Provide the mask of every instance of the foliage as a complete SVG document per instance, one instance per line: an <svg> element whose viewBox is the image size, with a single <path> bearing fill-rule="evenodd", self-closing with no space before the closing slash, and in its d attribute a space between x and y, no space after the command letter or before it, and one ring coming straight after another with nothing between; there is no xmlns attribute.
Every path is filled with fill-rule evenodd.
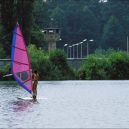
<svg viewBox="0 0 129 129"><path fill-rule="evenodd" d="M13 76L3 77L5 75L10 74L10 64L7 64L2 67L0 67L0 81L9 81L13 80Z"/></svg>
<svg viewBox="0 0 129 129"><path fill-rule="evenodd" d="M49 25L49 17L50 13L49 15L47 5L43 0L35 0L34 5L35 5L34 8L33 12L34 24L38 25L39 27L43 29L45 27Z"/></svg>
<svg viewBox="0 0 129 129"><path fill-rule="evenodd" d="M125 50L126 46L126 37L129 33L129 15L128 17L129 11L129 1L113 0L108 0L108 2L103 2L99 0L48 0L45 2L42 0L0 0L1 18L2 30L0 40L1 46L2 44L5 51L10 55L10 44L12 37L12 31L17 21L19 21L27 44L31 41L33 43L38 47L42 47L46 50L46 45L44 46L44 40L41 35L40 30L46 27L50 27L52 24L55 27L61 27L61 37L62 41L58 45L59 48L63 48L64 44L69 43L67 44L72 44L77 43L81 41L87 37L88 40L92 38L95 42L93 46L89 48L89 53L94 51L97 47L101 47L105 49L111 48L116 49ZM84 47L83 49L83 57L86 53ZM53 21L50 19L53 18ZM39 30L36 29L39 28Z"/></svg>
<svg viewBox="0 0 129 129"><path fill-rule="evenodd" d="M116 80L125 79L129 79L129 55L127 55L127 53L120 51L114 51L112 50L104 51L100 49L95 52L97 54L94 54L88 57L88 58L85 62L80 68L78 72L78 78L83 79L94 80L92 79L99 80L97 79L101 80L116 79Z"/></svg>
<svg viewBox="0 0 129 129"><path fill-rule="evenodd" d="M83 79L128 79L128 57L125 53L112 50L113 49L118 50L126 50L126 36L129 35L129 1L115 0L108 0L107 2L103 2L99 0L48 0L45 2L42 0L0 0L0 15L1 19L0 24L0 34L1 32L0 41L0 47L1 45L0 54L3 59L7 53L9 57L10 55L11 42L13 29L17 21L20 23L25 40L27 44L31 43L36 45L30 45L28 48L31 59L32 67L40 72L42 79L50 80L55 79L73 79L78 76ZM44 37L41 30L52 25L55 27L61 27L61 40L57 46L62 49L66 43L70 45L78 43L84 39L94 39L93 45L89 47L89 53L93 52L97 48L102 48L95 51L95 54L93 54L88 58L83 66L79 69L78 73L70 69L67 63L66 58L63 52L58 50L49 53L45 51L47 48L46 42L44 41ZM86 42L83 46L83 58L86 54ZM77 49L75 49L75 53L77 53ZM113 48L107 51L109 48ZM53 21L50 20L53 18Z"/></svg>
<svg viewBox="0 0 129 129"><path fill-rule="evenodd" d="M40 75L40 79L47 80L61 80L70 79L74 79L74 74L72 70L70 69L68 65L65 57L63 51L59 50L55 50L50 52L51 53L48 53L41 49L37 49L35 45L29 45L28 48L31 62L32 68L33 69L34 69L38 70Z"/></svg>
<svg viewBox="0 0 129 129"><path fill-rule="evenodd" d="M47 52L43 51L42 49L38 49L35 45L30 45L29 44L28 49L29 54L32 67L32 69L34 69L38 71L39 71L40 77L40 79L44 78L44 77L46 70L44 69L47 69L49 63L47 63L48 61L48 56Z"/></svg>
<svg viewBox="0 0 129 129"><path fill-rule="evenodd" d="M50 60L54 76L53 75L53 80L54 78L60 80L64 80L68 79L70 80L75 78L74 73L70 67L68 66L66 58L64 52L61 50L52 50L50 53L49 60ZM57 77L58 74L58 79Z"/></svg>
<svg viewBox="0 0 129 129"><path fill-rule="evenodd" d="M103 39L103 45L101 45L105 48L121 49L125 49L126 48L126 44L124 45L123 46L123 41L127 42L126 41L126 36L124 36L124 33L123 28L120 24L117 18L113 16L111 16L109 20L105 26L104 29L103 37L102 41Z"/></svg>
<svg viewBox="0 0 129 129"><path fill-rule="evenodd" d="M19 22L22 29L23 34L26 42L28 44L30 40L30 34L33 21L32 18L32 13L34 0L0 0L0 6L1 12L0 10L1 18L2 32L0 38L1 47L3 44L3 47L7 55L11 54L10 53L10 52L11 45L10 45L12 38L12 33L14 28L16 24L16 22Z"/></svg>
<svg viewBox="0 0 129 129"><path fill-rule="evenodd" d="M1 46L3 46L3 47L6 52L6 54L9 54L10 52L10 44L12 35L12 31L16 22L16 19L14 19L15 15L16 8L14 8L14 4L15 4L14 0L8 0L10 1L6 0L1 0L0 3L1 9L0 7L1 11L1 17L2 31L1 35L3 36L0 36Z"/></svg>
<svg viewBox="0 0 129 129"><path fill-rule="evenodd" d="M129 54L128 56L126 52L119 51L121 52L112 53L110 56L111 68L109 69L110 77L109 79L113 79L120 80L121 78L121 80L125 79L129 79Z"/></svg>
<svg viewBox="0 0 129 129"><path fill-rule="evenodd" d="M44 42L44 37L43 33L39 27L38 25L37 27L36 23L33 27L31 34L31 43L36 45L36 47L40 48L44 48L42 49L47 50L47 45L45 41Z"/></svg>
<svg viewBox="0 0 129 129"><path fill-rule="evenodd" d="M105 70L107 70L109 65L110 65L108 61L108 59L104 58L97 58L93 56L89 56L89 57L86 61L84 65L83 65L79 71L80 77L79 77L80 79L95 80L100 80L107 79L108 75L107 71Z"/></svg>
<svg viewBox="0 0 129 129"><path fill-rule="evenodd" d="M6 58L5 57L5 52L3 48L1 46L0 49L0 59Z"/></svg>

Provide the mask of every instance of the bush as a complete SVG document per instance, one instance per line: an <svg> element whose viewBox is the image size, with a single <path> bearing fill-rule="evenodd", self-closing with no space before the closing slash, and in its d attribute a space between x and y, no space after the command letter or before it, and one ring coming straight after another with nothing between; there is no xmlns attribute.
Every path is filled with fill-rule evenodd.
<svg viewBox="0 0 129 129"><path fill-rule="evenodd" d="M31 62L32 68L33 69L35 69L39 71L41 81L42 79L45 80L59 80L74 79L74 73L70 68L67 63L67 61L65 55L63 51L57 49L52 51L49 53L46 52L40 49L37 49L35 45L30 45L28 48Z"/></svg>
<svg viewBox="0 0 129 129"><path fill-rule="evenodd" d="M6 64L5 66L0 68L0 80L3 81L9 81L14 80L13 77L14 76L2 77L5 75L10 74L10 64Z"/></svg>
<svg viewBox="0 0 129 129"><path fill-rule="evenodd" d="M86 61L83 66L79 69L79 78L81 79L94 80L107 79L108 77L107 69L108 69L109 64L108 59L101 58L97 58L93 56L90 56Z"/></svg>
<svg viewBox="0 0 129 129"><path fill-rule="evenodd" d="M0 48L0 57L1 59L7 57L4 55L6 55L4 50L1 46Z"/></svg>
<svg viewBox="0 0 129 129"><path fill-rule="evenodd" d="M98 80L113 79L117 80L124 79L129 79L129 54L128 56L126 52L119 51L115 51L110 49L111 50L106 51L100 50L96 52L93 55L89 56L85 63L81 66L78 72L78 78L81 79Z"/></svg>
<svg viewBox="0 0 129 129"><path fill-rule="evenodd" d="M50 53L49 59L51 63L51 67L54 75L52 77L57 80L57 79L60 80L65 80L70 79L68 80L75 79L75 76L73 70L68 66L66 57L64 53L64 51L58 49L56 50L52 50ZM57 76L58 74L58 78Z"/></svg>
<svg viewBox="0 0 129 129"><path fill-rule="evenodd" d="M119 52L112 53L110 56L111 68L109 70L110 75L110 79L116 79L116 80L120 79L124 80L122 79L129 79L129 57L126 52L119 51Z"/></svg>
<svg viewBox="0 0 129 129"><path fill-rule="evenodd" d="M46 76L45 76L47 73L47 68L49 64L48 61L49 63L48 58L48 53L42 50L43 49L39 49L34 45L30 45L29 47L28 45L28 50L29 54L32 67L32 69L34 69L38 71L40 75L40 79L46 79Z"/></svg>

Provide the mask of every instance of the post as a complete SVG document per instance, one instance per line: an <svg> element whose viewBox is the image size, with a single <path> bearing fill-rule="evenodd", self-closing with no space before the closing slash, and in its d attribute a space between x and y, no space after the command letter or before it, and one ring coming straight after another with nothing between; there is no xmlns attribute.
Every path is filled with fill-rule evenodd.
<svg viewBox="0 0 129 129"><path fill-rule="evenodd" d="M82 43L81 45L81 59L82 57Z"/></svg>
<svg viewBox="0 0 129 129"><path fill-rule="evenodd" d="M68 44L65 44L64 46L64 50L65 52L65 47L67 47L67 59L68 57Z"/></svg>
<svg viewBox="0 0 129 129"><path fill-rule="evenodd" d="M89 54L89 51L88 48L89 50L88 45L88 41L87 44L87 58Z"/></svg>
<svg viewBox="0 0 129 129"><path fill-rule="evenodd" d="M83 42L79 43L81 44L81 59L82 57L82 46Z"/></svg>
<svg viewBox="0 0 129 129"><path fill-rule="evenodd" d="M73 46L69 46L70 50L70 59L71 57L71 47Z"/></svg>
<svg viewBox="0 0 129 129"><path fill-rule="evenodd" d="M87 39L85 39L81 42L83 43L87 41ZM82 47L82 46L81 45L81 47Z"/></svg>
<svg viewBox="0 0 129 129"><path fill-rule="evenodd" d="M67 59L68 57L68 45L67 47Z"/></svg>
<svg viewBox="0 0 129 129"><path fill-rule="evenodd" d="M77 45L77 59L78 57L78 43Z"/></svg>
<svg viewBox="0 0 129 129"><path fill-rule="evenodd" d="M73 59L74 57L74 44L73 46Z"/></svg>
<svg viewBox="0 0 129 129"><path fill-rule="evenodd" d="M95 41L92 39L88 41L87 44L87 58L89 54L89 43Z"/></svg>

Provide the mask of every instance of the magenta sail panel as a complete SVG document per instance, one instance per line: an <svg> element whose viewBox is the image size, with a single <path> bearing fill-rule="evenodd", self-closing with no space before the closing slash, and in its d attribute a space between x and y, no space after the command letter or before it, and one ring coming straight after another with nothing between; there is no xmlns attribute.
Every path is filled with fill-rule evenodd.
<svg viewBox="0 0 129 129"><path fill-rule="evenodd" d="M31 72L30 61L29 59L27 50L25 42L19 25L17 24L14 30L13 35L12 45L11 56L11 65L12 73L16 81L26 90L30 93L31 93L32 89L32 77Z"/></svg>

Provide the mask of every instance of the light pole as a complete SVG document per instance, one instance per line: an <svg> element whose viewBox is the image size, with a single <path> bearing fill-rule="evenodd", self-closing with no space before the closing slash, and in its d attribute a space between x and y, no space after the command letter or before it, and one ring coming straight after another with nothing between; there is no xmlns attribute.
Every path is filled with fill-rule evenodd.
<svg viewBox="0 0 129 129"><path fill-rule="evenodd" d="M81 59L82 57L82 46L83 42L80 42L81 46Z"/></svg>
<svg viewBox="0 0 129 129"><path fill-rule="evenodd" d="M74 49L75 44L72 45L73 49L73 59L75 57L74 54L75 54Z"/></svg>
<svg viewBox="0 0 129 129"><path fill-rule="evenodd" d="M78 46L79 44L77 42L76 46L77 44L77 59L78 57Z"/></svg>
<svg viewBox="0 0 129 129"><path fill-rule="evenodd" d="M71 57L71 47L73 46L69 46L70 50L70 59Z"/></svg>
<svg viewBox="0 0 129 129"><path fill-rule="evenodd" d="M68 58L68 47L67 46L68 46L68 44L66 44L64 45L64 49L65 49L65 47L67 47L67 58ZM65 50L64 51L65 51Z"/></svg>
<svg viewBox="0 0 129 129"><path fill-rule="evenodd" d="M87 58L89 54L89 42L93 42L95 40L92 39L88 41L87 44Z"/></svg>
<svg viewBox="0 0 129 129"><path fill-rule="evenodd" d="M84 39L81 43L80 41L81 47L81 59L83 55L82 51L83 52L82 48L82 44L88 40L86 39Z"/></svg>

